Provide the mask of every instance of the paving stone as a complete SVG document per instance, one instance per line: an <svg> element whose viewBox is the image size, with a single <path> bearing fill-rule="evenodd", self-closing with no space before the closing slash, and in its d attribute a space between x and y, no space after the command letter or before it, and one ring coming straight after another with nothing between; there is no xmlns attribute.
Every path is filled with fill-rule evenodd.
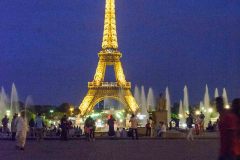
<svg viewBox="0 0 240 160"><path fill-rule="evenodd" d="M40 142L32 141L34 140L27 141L26 147L24 151L20 151L15 149L15 143L11 141L4 140L0 141L0 160L215 160L217 159L219 144L218 139L200 139L190 142L184 139L150 140L152 139L137 140L104 140L97 140L94 142L88 142L84 140L71 140L67 141L51 140L44 140Z"/></svg>

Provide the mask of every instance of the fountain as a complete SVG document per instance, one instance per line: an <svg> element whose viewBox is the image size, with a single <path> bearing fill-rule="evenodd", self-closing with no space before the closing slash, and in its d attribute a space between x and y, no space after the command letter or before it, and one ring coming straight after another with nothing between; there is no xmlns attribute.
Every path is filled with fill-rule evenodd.
<svg viewBox="0 0 240 160"><path fill-rule="evenodd" d="M4 88L2 87L1 86L0 99L0 117L3 117L6 113L6 112L9 108L8 109L9 100L6 93Z"/></svg>
<svg viewBox="0 0 240 160"><path fill-rule="evenodd" d="M12 86L11 97L11 101L10 108L11 114L18 113L19 113L19 102L17 90L15 85L13 82Z"/></svg>
<svg viewBox="0 0 240 160"><path fill-rule="evenodd" d="M140 106L141 110L141 115L145 115L143 119L142 120L142 125L144 125L144 127L147 122L148 117L148 113L146 105L146 99L144 86L141 86L141 102Z"/></svg>
<svg viewBox="0 0 240 160"><path fill-rule="evenodd" d="M154 89L150 88L149 89L147 97L147 110L150 111L155 111L155 100L153 90Z"/></svg>
<svg viewBox="0 0 240 160"><path fill-rule="evenodd" d="M187 87L185 84L184 91L184 97L183 104L184 112L188 114L189 114L189 104L188 91ZM186 118L186 114L182 115Z"/></svg>
<svg viewBox="0 0 240 160"><path fill-rule="evenodd" d="M224 105L226 109L229 109L230 107L228 102L228 98L226 89L224 88L223 87L223 92L222 96L224 101Z"/></svg>
<svg viewBox="0 0 240 160"><path fill-rule="evenodd" d="M186 127L185 119L184 114L185 116L185 110L184 112L183 104L182 100L180 100L179 107L179 116L178 114L179 118L179 127L184 128Z"/></svg>
<svg viewBox="0 0 240 160"><path fill-rule="evenodd" d="M212 110L210 106L210 98L208 88L208 86L206 85L204 97L204 109L206 110L205 115L204 126L208 126L207 125L210 120L210 117Z"/></svg>
<svg viewBox="0 0 240 160"><path fill-rule="evenodd" d="M141 97L140 99L140 94L138 86L136 85L134 89L134 97L137 103L137 104L141 104L141 99L140 101Z"/></svg>
<svg viewBox="0 0 240 160"><path fill-rule="evenodd" d="M33 107L33 100L31 96L27 96L26 101L25 99L24 109L25 113L27 113L27 109L29 109L32 105ZM27 116L27 114L24 115ZM26 118L26 117L25 116L25 118Z"/></svg>
<svg viewBox="0 0 240 160"><path fill-rule="evenodd" d="M215 88L214 97L215 98L219 97L219 93L218 88Z"/></svg>
<svg viewBox="0 0 240 160"><path fill-rule="evenodd" d="M169 125L170 121L171 121L171 107L170 96L168 87L167 87L165 92L166 96L165 94L166 102L167 115L167 119L169 120L167 120Z"/></svg>
<svg viewBox="0 0 240 160"><path fill-rule="evenodd" d="M203 112L206 112L206 109L205 111L204 105L202 101L200 101L200 105L198 106L200 106L200 110Z"/></svg>

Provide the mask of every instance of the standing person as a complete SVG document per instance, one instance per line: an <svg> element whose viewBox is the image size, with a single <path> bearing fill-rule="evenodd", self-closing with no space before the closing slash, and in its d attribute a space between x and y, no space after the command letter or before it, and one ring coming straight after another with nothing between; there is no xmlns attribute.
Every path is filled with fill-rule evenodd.
<svg viewBox="0 0 240 160"><path fill-rule="evenodd" d="M87 134L87 139L90 141L95 141L95 130L96 126L95 128L95 122L90 115L85 121L85 127Z"/></svg>
<svg viewBox="0 0 240 160"><path fill-rule="evenodd" d="M37 141L38 141L42 140L43 136L44 127L44 123L42 117L41 118L41 113L38 113L37 117L36 118L35 123L36 135Z"/></svg>
<svg viewBox="0 0 240 160"><path fill-rule="evenodd" d="M120 133L121 134L121 138L127 138L127 133L125 129L126 128L123 128Z"/></svg>
<svg viewBox="0 0 240 160"><path fill-rule="evenodd" d="M5 116L2 120L3 129L3 133L7 133L9 137L9 128L8 127L9 119L6 114Z"/></svg>
<svg viewBox="0 0 240 160"><path fill-rule="evenodd" d="M235 125L230 129L234 132L233 134L234 138L233 136L234 146L233 145L234 158L235 156L236 160L240 160L240 98L237 98L233 100L231 108L234 115L234 119L236 120L232 122L234 123L235 121Z"/></svg>
<svg viewBox="0 0 240 160"><path fill-rule="evenodd" d="M149 119L149 121L151 130L150 135L152 138L154 135L154 122L151 116Z"/></svg>
<svg viewBox="0 0 240 160"><path fill-rule="evenodd" d="M237 125L238 118L234 112L233 114L233 110L228 110L228 111L224 109L224 101L222 97L217 97L216 100L216 106L217 110L219 113L219 123L220 141L220 149L219 160L235 160L236 158L236 150L237 146L236 143L237 136L236 132L238 128L238 123ZM233 105L232 109L236 107L233 101Z"/></svg>
<svg viewBox="0 0 240 160"><path fill-rule="evenodd" d="M62 128L61 135L61 139L63 140L67 140L68 128L68 119L66 115L64 115L61 119L61 130Z"/></svg>
<svg viewBox="0 0 240 160"><path fill-rule="evenodd" d="M35 122L33 117L32 117L29 122L30 132L30 136L33 137L35 136Z"/></svg>
<svg viewBox="0 0 240 160"><path fill-rule="evenodd" d="M131 123L132 137L133 140L135 138L138 139L138 134L137 127L138 123L136 118L134 114L132 114L132 115L129 122Z"/></svg>
<svg viewBox="0 0 240 160"><path fill-rule="evenodd" d="M166 136L167 128L164 122L161 122L161 126L160 135L159 133L160 137L165 138Z"/></svg>
<svg viewBox="0 0 240 160"><path fill-rule="evenodd" d="M11 127L12 139L14 141L16 136L17 126L16 125L16 121L18 116L19 115L15 113L12 119L11 123Z"/></svg>
<svg viewBox="0 0 240 160"><path fill-rule="evenodd" d="M195 129L196 135L199 135L200 133L202 120L201 120L200 116L196 116L195 119Z"/></svg>
<svg viewBox="0 0 240 160"><path fill-rule="evenodd" d="M204 121L205 117L206 116L202 113L204 112L200 112L199 119L200 129L200 133L204 132L204 123L205 119Z"/></svg>
<svg viewBox="0 0 240 160"><path fill-rule="evenodd" d="M110 117L107 122L109 127L108 135L111 136L109 137L115 136L114 125L115 120L116 121L111 114Z"/></svg>
<svg viewBox="0 0 240 160"><path fill-rule="evenodd" d="M161 136L161 132L162 122L160 121L156 126L156 130L157 136L161 137L159 136Z"/></svg>
<svg viewBox="0 0 240 160"><path fill-rule="evenodd" d="M191 137L192 142L194 140L193 135L193 126L192 128L193 122L193 117L191 113L190 113L187 118L186 120L188 131L187 140L190 140Z"/></svg>
<svg viewBox="0 0 240 160"><path fill-rule="evenodd" d="M120 128L117 128L116 135L117 138L120 138L121 137L121 133L119 129Z"/></svg>
<svg viewBox="0 0 240 160"><path fill-rule="evenodd" d="M26 139L28 128L27 121L25 116L25 112L23 110L20 115L21 116L17 118L16 121L16 125L17 129L16 136L17 141L16 148L22 150L24 150Z"/></svg>
<svg viewBox="0 0 240 160"><path fill-rule="evenodd" d="M145 126L146 130L146 134L144 135L149 136L151 135L151 129L149 120L148 120L146 125Z"/></svg>

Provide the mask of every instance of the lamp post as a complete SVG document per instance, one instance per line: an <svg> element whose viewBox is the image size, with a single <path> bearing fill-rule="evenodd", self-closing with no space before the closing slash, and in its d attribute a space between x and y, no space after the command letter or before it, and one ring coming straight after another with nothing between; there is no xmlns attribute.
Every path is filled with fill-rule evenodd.
<svg viewBox="0 0 240 160"><path fill-rule="evenodd" d="M52 117L53 112L54 114L54 110L52 109L49 111L51 115L51 119Z"/></svg>

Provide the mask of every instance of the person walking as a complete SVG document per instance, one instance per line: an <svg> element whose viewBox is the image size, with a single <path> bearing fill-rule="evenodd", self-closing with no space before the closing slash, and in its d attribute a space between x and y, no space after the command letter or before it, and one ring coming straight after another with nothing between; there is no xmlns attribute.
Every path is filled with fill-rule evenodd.
<svg viewBox="0 0 240 160"><path fill-rule="evenodd" d="M134 114L132 114L132 115L129 122L131 123L131 127L132 137L132 139L136 138L134 139L138 139L138 134L137 127L138 123L136 118Z"/></svg>
<svg viewBox="0 0 240 160"><path fill-rule="evenodd" d="M12 119L11 124L11 128L12 140L14 141L16 137L17 128L16 123L16 119L17 121L18 114L15 113Z"/></svg>
<svg viewBox="0 0 240 160"><path fill-rule="evenodd" d="M17 127L16 137L17 141L16 142L16 149L24 150L25 145L26 141L26 139L28 128L27 119L26 121L25 113L23 110L20 115L21 116L17 118L16 121L16 129Z"/></svg>
<svg viewBox="0 0 240 160"><path fill-rule="evenodd" d="M38 113L38 114L35 121L36 136L37 141L38 141L42 140L43 136L44 127L44 123L42 117L41 118L41 113Z"/></svg>
<svg viewBox="0 0 240 160"><path fill-rule="evenodd" d="M188 140L192 140L193 141L194 140L193 133L193 125L192 127L193 123L193 117L191 113L190 113L187 118L186 121L188 130L187 139Z"/></svg>

